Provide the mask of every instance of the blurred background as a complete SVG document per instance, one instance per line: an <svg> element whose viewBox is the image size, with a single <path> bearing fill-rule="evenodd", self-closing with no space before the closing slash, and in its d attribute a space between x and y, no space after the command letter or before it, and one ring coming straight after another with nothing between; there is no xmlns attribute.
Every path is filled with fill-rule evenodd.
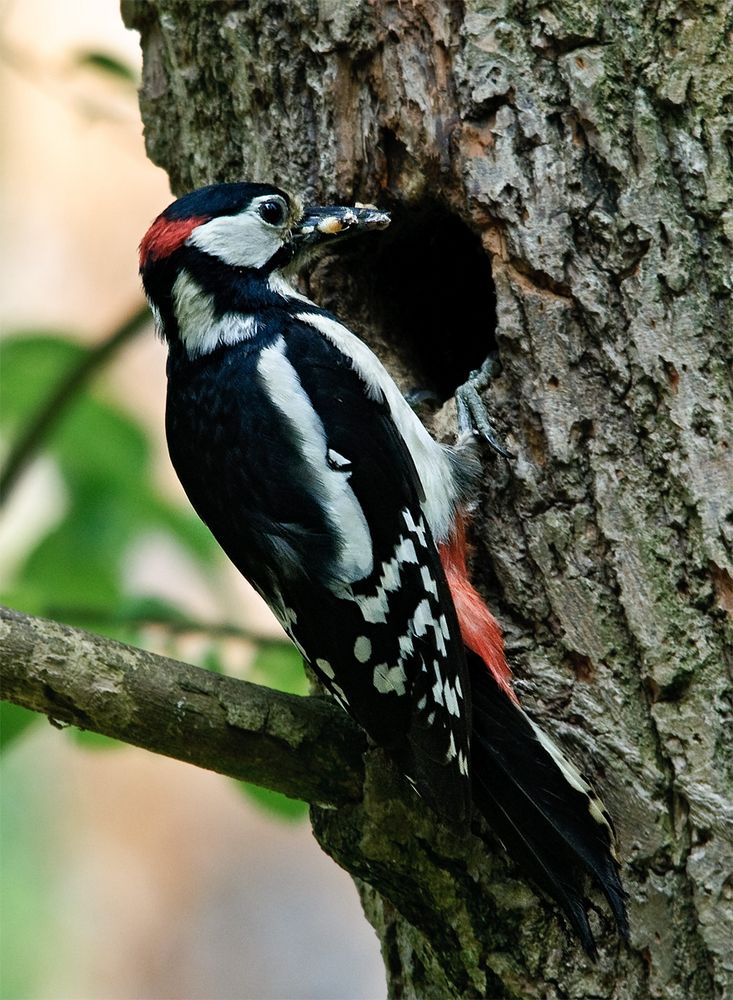
<svg viewBox="0 0 733 1000"><path fill-rule="evenodd" d="M2 288L1 311L0 457L4 480L0 526L0 598L10 606L88 628L205 666L295 691L305 691L302 667L269 613L225 561L188 507L168 463L163 435L164 351L143 314L136 263L137 245L147 225L171 199L166 175L146 160L135 92L141 65L137 37L123 28L115 0L1 0L0 7ZM106 998L378 998L386 993L377 939L363 917L353 883L319 849L310 835L305 806L166 759L77 732L53 729L45 720L3 703L0 799L0 994L4 1000L102 1000Z"/></svg>

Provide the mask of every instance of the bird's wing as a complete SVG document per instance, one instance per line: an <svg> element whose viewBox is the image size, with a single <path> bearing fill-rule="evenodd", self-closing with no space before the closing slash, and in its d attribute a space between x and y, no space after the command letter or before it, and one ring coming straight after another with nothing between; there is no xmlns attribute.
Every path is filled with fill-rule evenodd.
<svg viewBox="0 0 733 1000"><path fill-rule="evenodd" d="M383 399L369 390L344 353L304 324L292 320L259 352L241 345L202 365L198 377L189 374L191 401L181 383L169 397L168 422L173 461L191 501L234 563L264 596L321 679L376 742L387 748L433 806L460 821L468 817L470 800L469 763L470 693L458 624L439 556L421 507L421 487L412 459ZM208 412L207 426L222 429L213 441L193 443L196 432L189 412L203 408Z"/></svg>

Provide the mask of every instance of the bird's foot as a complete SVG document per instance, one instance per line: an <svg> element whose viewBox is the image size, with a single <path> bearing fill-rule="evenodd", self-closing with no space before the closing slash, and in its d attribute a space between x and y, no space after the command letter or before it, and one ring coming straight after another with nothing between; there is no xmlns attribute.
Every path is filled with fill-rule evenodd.
<svg viewBox="0 0 733 1000"><path fill-rule="evenodd" d="M500 366L497 353L492 353L486 359L480 368L471 372L467 380L455 391L455 398L459 433L464 434L481 435L496 452L506 458L511 458L510 454L499 441L497 433L490 419L480 394L489 384Z"/></svg>

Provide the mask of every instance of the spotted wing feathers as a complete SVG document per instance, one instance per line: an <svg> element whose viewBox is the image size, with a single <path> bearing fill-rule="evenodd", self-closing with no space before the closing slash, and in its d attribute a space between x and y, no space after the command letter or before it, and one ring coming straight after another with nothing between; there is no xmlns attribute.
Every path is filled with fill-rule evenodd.
<svg viewBox="0 0 733 1000"><path fill-rule="evenodd" d="M259 317L256 336L192 362L187 356L179 366L171 347L167 424L171 457L189 498L234 563L265 598L328 689L378 744L386 748L425 798L439 811L460 823L470 816L471 789L469 775L470 696L460 631L435 542L424 513L422 487L410 453L383 394L366 382L336 345L284 311Z"/></svg>

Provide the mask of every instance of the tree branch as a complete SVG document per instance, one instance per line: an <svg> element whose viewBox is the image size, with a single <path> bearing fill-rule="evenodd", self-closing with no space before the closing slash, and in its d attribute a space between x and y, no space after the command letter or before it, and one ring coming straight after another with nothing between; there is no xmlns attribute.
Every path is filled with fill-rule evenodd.
<svg viewBox="0 0 733 1000"><path fill-rule="evenodd" d="M3 699L47 715L53 724L71 724L174 758L320 805L337 806L360 801L364 776L362 756L366 746L363 735L347 716L326 698L295 696L214 673L68 626L0 607L0 691Z"/></svg>

